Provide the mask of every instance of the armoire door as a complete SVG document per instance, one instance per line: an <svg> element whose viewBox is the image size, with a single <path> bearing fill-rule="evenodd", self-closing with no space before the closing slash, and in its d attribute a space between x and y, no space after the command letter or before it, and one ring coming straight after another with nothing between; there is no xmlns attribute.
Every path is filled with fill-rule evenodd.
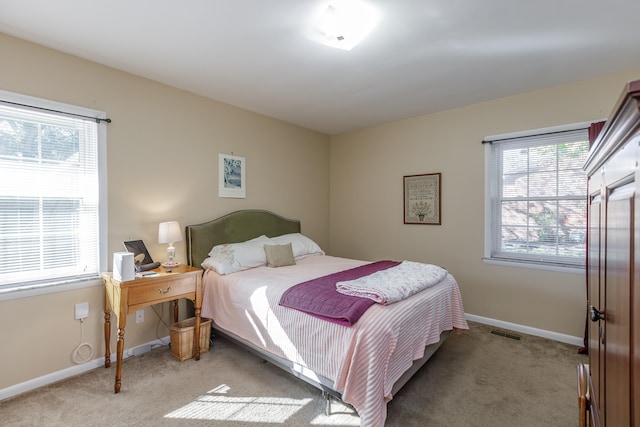
<svg viewBox="0 0 640 427"><path fill-rule="evenodd" d="M631 361L631 305L634 258L633 246L634 226L635 181L623 183L607 188L608 195L606 215L606 240L605 251L606 255L604 301L604 330L601 339L604 343L604 353L600 355L604 358L604 377L601 372L600 380L604 382L604 401L600 407L600 414L606 426L614 427L631 425L630 395L631 391L630 365Z"/></svg>

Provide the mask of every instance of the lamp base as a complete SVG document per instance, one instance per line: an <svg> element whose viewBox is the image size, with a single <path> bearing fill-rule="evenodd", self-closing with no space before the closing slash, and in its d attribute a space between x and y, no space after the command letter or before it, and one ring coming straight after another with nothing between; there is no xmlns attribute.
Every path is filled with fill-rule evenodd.
<svg viewBox="0 0 640 427"><path fill-rule="evenodd" d="M161 264L163 268L164 267L167 268L171 268L176 267L180 265L180 262L174 261L172 262L165 262Z"/></svg>

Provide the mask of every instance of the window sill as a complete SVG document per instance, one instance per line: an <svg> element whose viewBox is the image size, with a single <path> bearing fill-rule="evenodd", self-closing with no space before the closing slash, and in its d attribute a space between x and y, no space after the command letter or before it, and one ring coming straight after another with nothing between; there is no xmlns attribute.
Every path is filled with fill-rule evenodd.
<svg viewBox="0 0 640 427"><path fill-rule="evenodd" d="M564 266L530 262L522 260L511 260L492 258L483 258L483 262L486 264L510 267L532 269L577 274L585 274L585 266Z"/></svg>
<svg viewBox="0 0 640 427"><path fill-rule="evenodd" d="M0 301L4 301L31 297L85 288L97 286L103 286L103 282L99 276L92 277L66 281L64 282L53 282L45 284L40 284L29 287L17 287L4 289L0 289Z"/></svg>

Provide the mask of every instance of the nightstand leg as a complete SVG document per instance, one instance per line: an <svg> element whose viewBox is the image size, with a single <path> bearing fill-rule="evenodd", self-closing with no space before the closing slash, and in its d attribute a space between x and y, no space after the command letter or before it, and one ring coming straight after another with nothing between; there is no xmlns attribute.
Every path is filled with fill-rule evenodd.
<svg viewBox="0 0 640 427"><path fill-rule="evenodd" d="M201 309L199 307L195 307L195 326L194 335L195 359L197 362L200 358L200 332L201 320L200 313Z"/></svg>
<svg viewBox="0 0 640 427"><path fill-rule="evenodd" d="M105 368L109 368L111 363L110 356L110 331L111 327L110 316L110 312L105 311L104 316L104 328L105 350Z"/></svg>
<svg viewBox="0 0 640 427"><path fill-rule="evenodd" d="M178 307L179 300L177 299L175 300L174 301L174 322L178 322L179 318L179 305Z"/></svg>
<svg viewBox="0 0 640 427"><path fill-rule="evenodd" d="M118 329L117 348L117 357L116 370L115 385L114 390L115 388L115 394L119 392L121 388L122 368L122 364L124 344L124 337L125 331L124 327Z"/></svg>
<svg viewBox="0 0 640 427"><path fill-rule="evenodd" d="M195 359L197 362L200 358L200 335L201 317L202 295L202 274L199 274L196 279L195 299L193 300L194 304L195 324Z"/></svg>

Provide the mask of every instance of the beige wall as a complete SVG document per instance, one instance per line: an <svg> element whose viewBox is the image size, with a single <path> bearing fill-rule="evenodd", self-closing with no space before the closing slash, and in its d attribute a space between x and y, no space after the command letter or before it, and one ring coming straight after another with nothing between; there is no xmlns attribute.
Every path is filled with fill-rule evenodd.
<svg viewBox="0 0 640 427"><path fill-rule="evenodd" d="M435 263L445 267L458 279L467 313L581 338L584 329L586 296L584 275L488 265L482 262L484 245L484 150L481 141L486 136L606 118L612 109L625 82L640 78L639 70L552 88L387 124L333 137L331 141L331 250L334 255L365 259L405 259ZM404 225L402 176L407 175L442 172L442 225Z"/></svg>
<svg viewBox="0 0 640 427"><path fill-rule="evenodd" d="M143 239L155 260L162 260L167 246L157 244L157 223L168 220L178 220L183 225L199 223L238 209L268 209L287 217L301 219L303 231L324 247L329 247L329 137L321 134L191 94L0 34L1 65L0 70L0 89L105 111L114 122L107 126L108 146L108 205L109 255L122 249L122 240ZM80 323L73 318L75 303L90 302L90 317L84 322L84 340L93 346L96 358L104 355L102 324L103 291L101 285L89 288L34 297L0 301L0 389L73 366L70 354L80 342ZM218 153L232 153L246 158L247 168L247 199L222 199L218 197ZM130 314L126 334L126 348L156 339L157 317L150 308L146 308L144 324L136 324ZM185 262L185 244L176 243L178 261ZM168 336L167 327L160 325L157 336Z"/></svg>
<svg viewBox="0 0 640 427"><path fill-rule="evenodd" d="M303 231L334 255L366 259L409 259L445 265L459 280L467 313L580 337L584 323L584 275L490 266L483 263L484 179L484 152L480 142L484 136L604 118L608 115L625 81L640 77L640 70L628 72L374 127L333 138L226 105L0 34L3 64L0 68L0 89L102 110L114 121L108 127L109 254L122 248L122 240L143 238L154 258L162 259L166 247L156 244L158 222L177 219L183 225L198 223L240 208L268 209L302 221ZM34 297L0 301L0 389L69 368L73 350L80 342L80 323L72 318L74 303L90 302L90 316L83 325L84 341L93 345L96 358L105 353L102 338L102 287L98 286ZM402 175L442 172L442 226L403 225L402 220ZM247 199L220 199L217 195L217 153L231 153L247 158ZM167 327L160 325L156 334L157 316L147 307L144 324L136 324L129 315L126 348L131 347L168 335ZM177 243L178 261L185 261L185 243Z"/></svg>

